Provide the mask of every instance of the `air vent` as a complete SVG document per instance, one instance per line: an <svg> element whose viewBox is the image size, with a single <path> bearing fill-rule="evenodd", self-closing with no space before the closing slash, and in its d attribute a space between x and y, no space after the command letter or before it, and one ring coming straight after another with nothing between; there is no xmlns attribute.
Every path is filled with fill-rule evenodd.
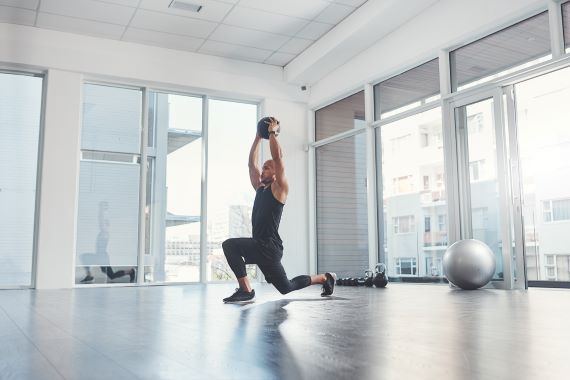
<svg viewBox="0 0 570 380"><path fill-rule="evenodd" d="M182 10L196 13L200 12L200 11L203 7L202 5L196 4L193 3L180 0L172 0L170 4L169 3L169 8Z"/></svg>

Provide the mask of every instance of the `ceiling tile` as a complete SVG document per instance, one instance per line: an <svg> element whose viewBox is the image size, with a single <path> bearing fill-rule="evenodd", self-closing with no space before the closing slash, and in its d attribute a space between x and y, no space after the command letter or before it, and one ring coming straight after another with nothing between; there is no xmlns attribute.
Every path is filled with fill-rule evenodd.
<svg viewBox="0 0 570 380"><path fill-rule="evenodd" d="M136 28L191 36L199 38L206 38L215 28L217 24L213 22L201 20L193 19L186 17L175 16L156 12L138 9L129 26L137 27Z"/></svg>
<svg viewBox="0 0 570 380"><path fill-rule="evenodd" d="M355 8L360 6L366 2L368 0L332 0L333 2L347 5Z"/></svg>
<svg viewBox="0 0 570 380"><path fill-rule="evenodd" d="M0 0L0 5L10 6L27 9L36 10L39 0Z"/></svg>
<svg viewBox="0 0 570 380"><path fill-rule="evenodd" d="M300 31L295 37L299 37L314 40L318 39L327 32L334 27L334 25L323 23L313 21Z"/></svg>
<svg viewBox="0 0 570 380"><path fill-rule="evenodd" d="M296 55L295 54L279 53L279 52L274 54L267 59L266 59L264 63L274 65L280 66L284 66L294 59Z"/></svg>
<svg viewBox="0 0 570 380"><path fill-rule="evenodd" d="M166 48L176 49L190 51L196 51L204 41L204 39L153 31L144 30L130 27L125 33L123 37L123 41L153 45Z"/></svg>
<svg viewBox="0 0 570 380"><path fill-rule="evenodd" d="M305 26L308 22L307 20L270 13L254 9L242 7L238 5L229 14L224 21L224 24L226 24L275 33L292 36L294 35Z"/></svg>
<svg viewBox="0 0 570 380"><path fill-rule="evenodd" d="M340 4L330 4L319 16L315 18L315 22L316 21L333 24L337 24L345 18L351 13L353 12L355 8L346 5Z"/></svg>
<svg viewBox="0 0 570 380"><path fill-rule="evenodd" d="M239 4L240 7L247 7L279 14L312 20L330 4L326 1L322 0L311 0L313 1L301 0L273 1L261 0L241 0Z"/></svg>
<svg viewBox="0 0 570 380"><path fill-rule="evenodd" d="M40 4L40 12L43 12L60 15L110 23L121 25L127 25L135 10L135 8L89 0L42 0Z"/></svg>
<svg viewBox="0 0 570 380"><path fill-rule="evenodd" d="M313 40L298 38L292 38L284 45L279 49L279 52L293 54L298 54L302 52L314 42Z"/></svg>
<svg viewBox="0 0 570 380"><path fill-rule="evenodd" d="M219 22L226 16L233 6L232 4L219 1L209 0L194 0L195 3L203 5L203 7L199 13L191 12L178 9L172 9L168 7L172 0L142 0L139 8L162 12L174 15Z"/></svg>
<svg viewBox="0 0 570 380"><path fill-rule="evenodd" d="M272 54L272 51L229 44L213 41L206 41L204 45L199 50L200 53L210 54L232 58L258 62L262 62Z"/></svg>
<svg viewBox="0 0 570 380"><path fill-rule="evenodd" d="M0 6L0 22L4 23L8 23L26 25L34 25L36 14L36 12L31 10L25 9L2 6Z"/></svg>
<svg viewBox="0 0 570 380"><path fill-rule="evenodd" d="M265 32L259 31L221 24L209 38L209 39L217 41L254 47L271 50L277 50L291 37Z"/></svg>
<svg viewBox="0 0 570 380"><path fill-rule="evenodd" d="M39 13L36 25L37 27L51 29L68 32L81 34L85 34L100 37L119 39L124 30L123 26L92 21L45 13Z"/></svg>
<svg viewBox="0 0 570 380"><path fill-rule="evenodd" d="M135 9L138 5L140 0L93 0L96 1L107 3L117 4L126 6L135 7Z"/></svg>

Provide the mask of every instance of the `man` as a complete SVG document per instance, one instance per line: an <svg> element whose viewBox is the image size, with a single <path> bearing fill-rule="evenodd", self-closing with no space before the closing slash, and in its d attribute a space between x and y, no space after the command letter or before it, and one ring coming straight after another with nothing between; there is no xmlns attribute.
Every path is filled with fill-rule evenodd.
<svg viewBox="0 0 570 380"><path fill-rule="evenodd" d="M224 299L224 303L252 302L256 295L247 277L245 264L257 264L268 282L273 284L282 295L315 284L322 284L322 296L328 296L333 293L336 274L328 273L313 276L303 275L289 280L281 263L283 252L283 246L278 230L283 209L288 195L289 187L285 173L282 152L277 137L279 123L275 118L270 118L268 124L269 142L272 159L264 162L261 172L257 164L259 156L259 149L262 137L257 133L249 154L249 173L251 183L256 192L252 215L253 238L235 238L224 241L222 246L229 265L236 276L239 286L234 294Z"/></svg>

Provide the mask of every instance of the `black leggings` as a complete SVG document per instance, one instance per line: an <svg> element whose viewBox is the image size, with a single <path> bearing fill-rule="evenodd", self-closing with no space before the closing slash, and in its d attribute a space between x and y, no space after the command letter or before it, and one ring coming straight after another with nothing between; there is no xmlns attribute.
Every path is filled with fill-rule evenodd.
<svg viewBox="0 0 570 380"><path fill-rule="evenodd" d="M104 273L112 280L116 278L124 276L127 274L124 270L120 270L116 272L114 272L112 268L109 266L107 267L101 267L101 271Z"/></svg>
<svg viewBox="0 0 570 380"><path fill-rule="evenodd" d="M302 275L289 280L285 271L281 263L282 251L274 246L269 242L262 241L251 238L232 238L223 242L222 247L229 265L237 278L247 277L245 264L257 264L260 269L263 273L268 283L272 283L281 294L286 294L290 292L304 288L311 285L311 277L307 275Z"/></svg>

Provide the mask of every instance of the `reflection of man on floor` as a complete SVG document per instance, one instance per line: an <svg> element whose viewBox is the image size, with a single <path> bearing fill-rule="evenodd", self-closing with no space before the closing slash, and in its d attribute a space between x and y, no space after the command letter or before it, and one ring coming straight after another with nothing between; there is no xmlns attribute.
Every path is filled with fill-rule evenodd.
<svg viewBox="0 0 570 380"><path fill-rule="evenodd" d="M100 201L99 206L98 218L99 224L99 232L97 236L95 254L93 255L83 255L84 260L90 258L93 260L88 264L100 264L106 265L100 267L103 273L105 273L109 279L113 280L113 279L122 277L128 274L130 277L130 283L134 282L135 278L135 269L133 268L128 272L121 270L114 272L110 265L110 261L107 251L107 247L109 239L109 232L110 222L108 214L109 204L107 201ZM90 266L86 266L86 277L80 283L85 283L93 281L94 278L91 273Z"/></svg>

